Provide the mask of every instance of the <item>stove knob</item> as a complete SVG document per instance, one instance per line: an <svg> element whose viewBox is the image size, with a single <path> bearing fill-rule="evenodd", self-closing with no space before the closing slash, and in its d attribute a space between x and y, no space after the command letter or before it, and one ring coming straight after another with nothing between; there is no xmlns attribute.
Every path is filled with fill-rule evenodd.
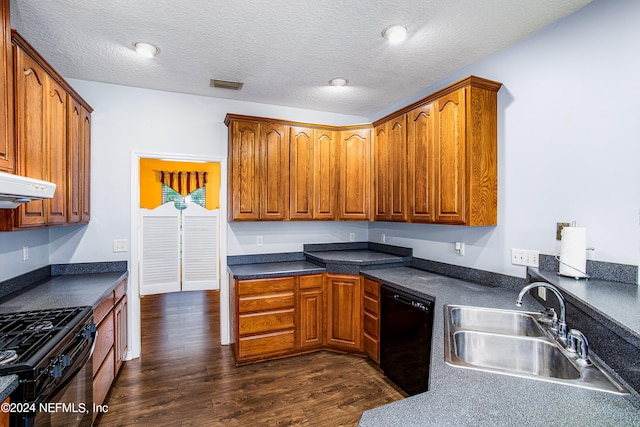
<svg viewBox="0 0 640 427"><path fill-rule="evenodd" d="M63 371L63 367L61 363L57 363L52 366L52 370L50 372L51 377L54 378L61 378L62 376Z"/></svg>

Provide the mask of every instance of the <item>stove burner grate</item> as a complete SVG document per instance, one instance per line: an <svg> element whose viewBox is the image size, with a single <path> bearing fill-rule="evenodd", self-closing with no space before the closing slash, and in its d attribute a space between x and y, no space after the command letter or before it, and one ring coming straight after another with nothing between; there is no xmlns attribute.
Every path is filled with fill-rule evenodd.
<svg viewBox="0 0 640 427"><path fill-rule="evenodd" d="M46 331L51 330L55 327L54 326L52 322L47 320L43 320L30 324L27 328L28 331Z"/></svg>
<svg viewBox="0 0 640 427"><path fill-rule="evenodd" d="M11 363L13 361L18 358L18 353L14 350L3 350L1 351L0 352L0 365L3 365Z"/></svg>

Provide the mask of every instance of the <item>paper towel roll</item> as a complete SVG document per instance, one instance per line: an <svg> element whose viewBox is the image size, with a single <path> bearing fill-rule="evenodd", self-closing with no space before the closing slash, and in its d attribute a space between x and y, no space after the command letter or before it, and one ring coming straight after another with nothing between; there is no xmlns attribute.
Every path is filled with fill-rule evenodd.
<svg viewBox="0 0 640 427"><path fill-rule="evenodd" d="M565 276L573 277L577 279L587 277L586 270L586 228L582 227L566 227L562 229L560 256L559 274Z"/></svg>

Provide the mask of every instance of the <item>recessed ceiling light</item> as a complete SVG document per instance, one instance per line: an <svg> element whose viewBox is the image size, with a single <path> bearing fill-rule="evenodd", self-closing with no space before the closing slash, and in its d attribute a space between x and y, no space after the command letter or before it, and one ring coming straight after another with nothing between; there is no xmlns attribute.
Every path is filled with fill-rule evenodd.
<svg viewBox="0 0 640 427"><path fill-rule="evenodd" d="M402 43L400 42L404 41L407 35L407 28L403 26L395 24L390 26L386 28L382 31L382 36L390 42L390 43L395 44Z"/></svg>
<svg viewBox="0 0 640 427"><path fill-rule="evenodd" d="M347 80L343 78L335 78L329 81L329 83L333 86L335 86L340 87L345 86L348 84L348 80Z"/></svg>
<svg viewBox="0 0 640 427"><path fill-rule="evenodd" d="M160 49L155 45L150 43L144 42L136 42L132 44L134 48L139 55L149 58L155 57L160 53Z"/></svg>

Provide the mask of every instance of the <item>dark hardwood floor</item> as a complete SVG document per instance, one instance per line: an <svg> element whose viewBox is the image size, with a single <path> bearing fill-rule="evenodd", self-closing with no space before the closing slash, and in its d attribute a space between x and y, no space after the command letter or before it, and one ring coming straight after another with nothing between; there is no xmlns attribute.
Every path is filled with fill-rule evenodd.
<svg viewBox="0 0 640 427"><path fill-rule="evenodd" d="M96 421L96 426L270 426L355 426L362 411L404 398L402 392L385 378L373 363L362 357L325 351L240 367L235 367L231 346L220 346L219 319L219 294L216 290L147 296L141 299L142 357L125 362L107 397L108 412L100 415Z"/></svg>

